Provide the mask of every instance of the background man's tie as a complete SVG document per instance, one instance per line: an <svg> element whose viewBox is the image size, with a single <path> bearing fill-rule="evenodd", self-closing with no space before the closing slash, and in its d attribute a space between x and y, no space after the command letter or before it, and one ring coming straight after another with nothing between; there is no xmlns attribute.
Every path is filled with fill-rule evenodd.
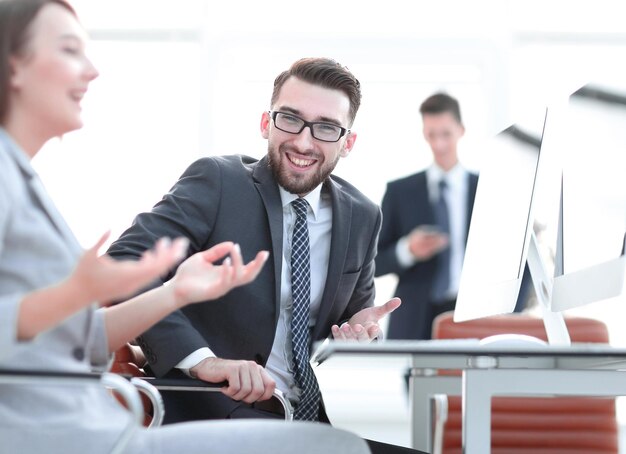
<svg viewBox="0 0 626 454"><path fill-rule="evenodd" d="M446 248L439 252L438 257L438 266L436 271L432 293L432 302L443 302L448 299L447 292L450 285L450 243ZM446 234L450 238L449 214L446 199L447 184L444 178L439 183L439 195L438 200L434 207L435 219L441 233Z"/></svg>

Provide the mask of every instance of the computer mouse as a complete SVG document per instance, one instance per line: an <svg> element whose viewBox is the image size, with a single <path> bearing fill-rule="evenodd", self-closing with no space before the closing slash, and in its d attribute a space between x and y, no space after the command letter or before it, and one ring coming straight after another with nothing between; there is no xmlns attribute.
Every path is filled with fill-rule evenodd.
<svg viewBox="0 0 626 454"><path fill-rule="evenodd" d="M489 336L480 340L479 344L492 347L536 347L549 345L546 341L533 336L521 334L499 334L495 335Z"/></svg>

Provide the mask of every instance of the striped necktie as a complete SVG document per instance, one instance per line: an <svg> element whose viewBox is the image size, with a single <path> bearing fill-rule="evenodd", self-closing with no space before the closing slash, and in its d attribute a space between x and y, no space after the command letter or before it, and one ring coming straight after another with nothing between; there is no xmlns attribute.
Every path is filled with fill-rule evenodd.
<svg viewBox="0 0 626 454"><path fill-rule="evenodd" d="M292 320L292 338L295 381L301 390L300 401L294 412L294 419L301 420L318 420L319 407L321 396L317 381L309 361L309 352L310 338L308 325L310 309L310 251L307 221L307 211L308 205L305 199L299 198L292 201L292 206L296 214L296 220L294 225L291 252L291 278L293 305Z"/></svg>

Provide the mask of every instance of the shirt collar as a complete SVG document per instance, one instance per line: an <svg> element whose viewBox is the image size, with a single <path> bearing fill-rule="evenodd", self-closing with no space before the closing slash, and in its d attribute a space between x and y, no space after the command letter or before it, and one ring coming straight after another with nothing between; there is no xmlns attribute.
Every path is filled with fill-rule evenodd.
<svg viewBox="0 0 626 454"><path fill-rule="evenodd" d="M0 143L6 145L2 148L7 151L9 155L17 164L26 177L31 178L35 176L36 172L32 166L31 162L27 155L21 149L17 144L4 129L0 127Z"/></svg>
<svg viewBox="0 0 626 454"><path fill-rule="evenodd" d="M466 171L460 162L456 162L458 163L447 172L440 167L435 163L426 169L428 183L435 186L444 178L449 186L457 186L462 183Z"/></svg>
<svg viewBox="0 0 626 454"><path fill-rule="evenodd" d="M303 198L307 201L311 208L313 213L314 218L317 218L320 208L320 200L321 196L322 184L320 184L314 189L305 196ZM283 208L290 204L291 202L299 197L298 195L290 193L281 186L279 184L279 189Z"/></svg>

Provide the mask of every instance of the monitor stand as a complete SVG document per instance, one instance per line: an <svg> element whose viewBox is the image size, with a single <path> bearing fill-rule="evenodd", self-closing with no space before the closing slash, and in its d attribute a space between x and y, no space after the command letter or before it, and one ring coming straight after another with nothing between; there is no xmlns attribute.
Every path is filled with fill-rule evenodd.
<svg viewBox="0 0 626 454"><path fill-rule="evenodd" d="M620 296L624 294L626 279L626 256L623 252L620 257L577 271L568 273L564 273L563 244L563 187L561 182L561 192L554 271L554 278L548 275L539 251L535 233L531 233L527 259L535 292L542 311L542 315L549 344L554 345L571 345L569 334L561 311L606 299Z"/></svg>
<svg viewBox="0 0 626 454"><path fill-rule="evenodd" d="M570 346L571 342L568 330L561 312L553 312L551 309L551 300L553 288L553 279L547 272L539 252L537 239L533 231L530 238L528 250L527 260L537 300L540 306L549 345Z"/></svg>

